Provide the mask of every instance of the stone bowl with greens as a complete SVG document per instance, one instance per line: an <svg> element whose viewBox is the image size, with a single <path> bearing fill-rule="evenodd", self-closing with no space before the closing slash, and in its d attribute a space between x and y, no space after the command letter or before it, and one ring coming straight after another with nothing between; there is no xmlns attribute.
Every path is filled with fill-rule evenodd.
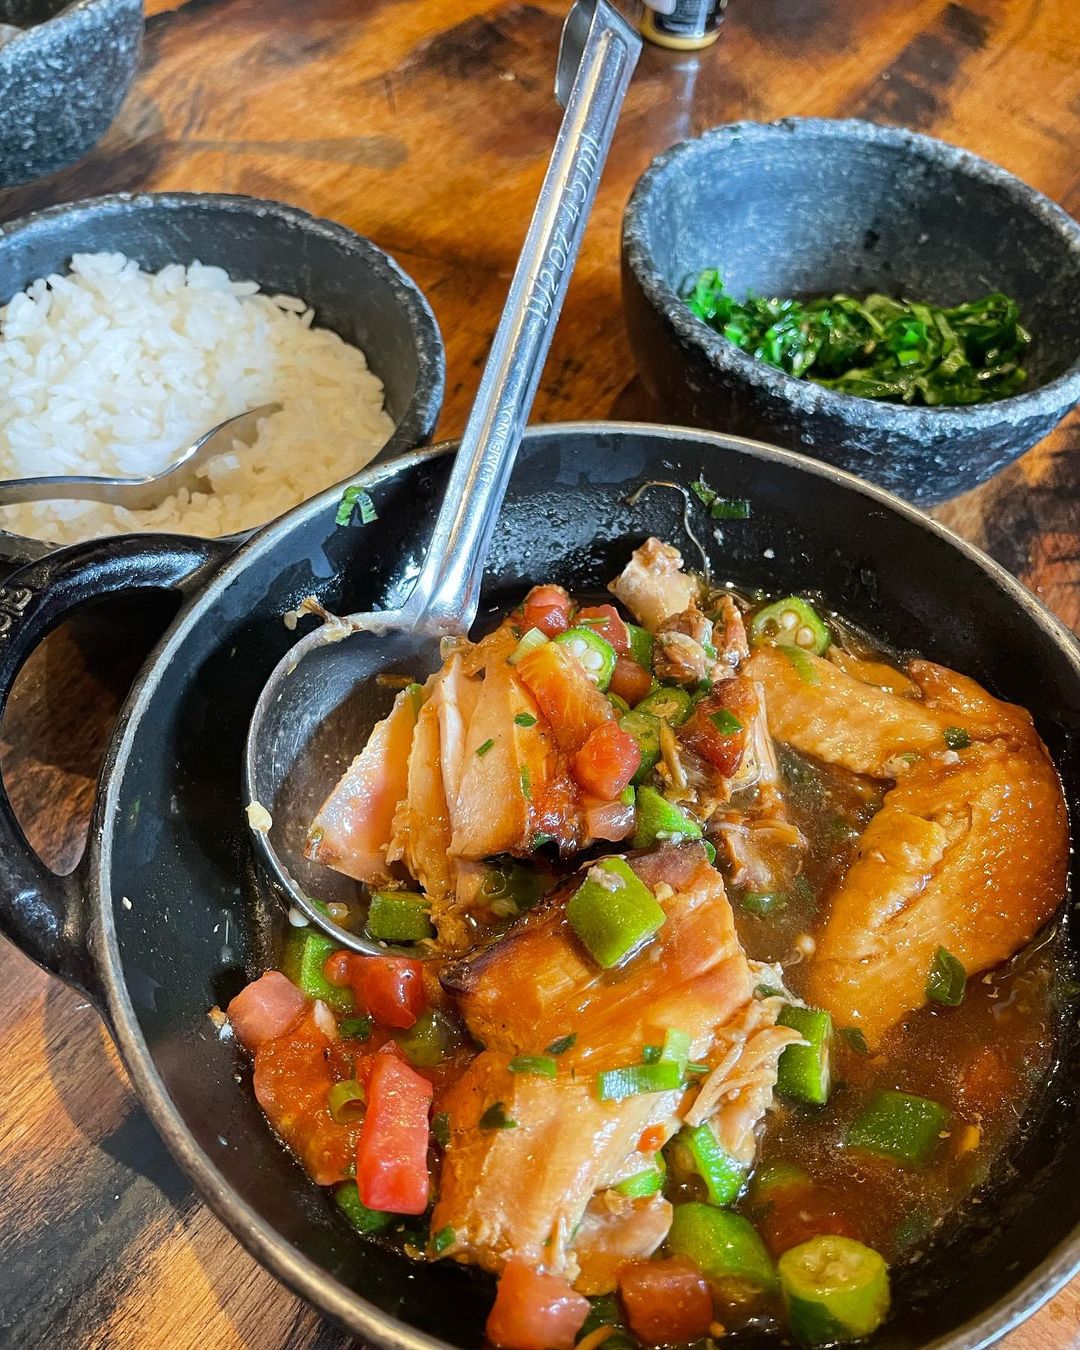
<svg viewBox="0 0 1080 1350"><path fill-rule="evenodd" d="M1080 401L1080 225L1049 200L1004 171L965 151L923 135L859 121L790 119L774 124L738 123L713 129L658 156L639 181L625 213L622 250L623 302L631 344L643 383L667 419L762 438L851 470L924 505L939 502L988 478L1040 440Z"/></svg>

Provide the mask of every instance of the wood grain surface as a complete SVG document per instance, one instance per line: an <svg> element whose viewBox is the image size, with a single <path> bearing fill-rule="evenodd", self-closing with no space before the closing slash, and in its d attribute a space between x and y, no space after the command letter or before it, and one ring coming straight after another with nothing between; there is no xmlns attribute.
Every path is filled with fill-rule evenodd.
<svg viewBox="0 0 1080 1350"><path fill-rule="evenodd" d="M393 253L428 293L446 336L450 382L441 433L460 431L559 117L550 89L563 0L149 0L144 58L138 80L108 138L85 161L45 182L0 194L0 220L67 199L122 189L207 189L275 197L347 223ZM1075 212L1080 211L1080 5L1070 0L732 0L720 42L690 59L647 48L630 94L538 399L533 420L650 416L634 379L620 314L617 259L620 215L632 184L655 152L710 125L742 117L857 114L933 132L997 161ZM0 1345L223 1350L342 1346L348 1341L261 1271L195 1197L140 1111L97 1016L83 1001L0 942ZM143 654L120 630L87 638L58 632L25 669L0 736L3 772L29 834L51 863L70 866L80 851L98 761L128 680ZM1073 628L1080 631L1080 423L1074 419L995 481L940 510L939 514L1010 567ZM1053 1350L1080 1345L1080 1287L1068 1289L1006 1341L1010 1350Z"/></svg>

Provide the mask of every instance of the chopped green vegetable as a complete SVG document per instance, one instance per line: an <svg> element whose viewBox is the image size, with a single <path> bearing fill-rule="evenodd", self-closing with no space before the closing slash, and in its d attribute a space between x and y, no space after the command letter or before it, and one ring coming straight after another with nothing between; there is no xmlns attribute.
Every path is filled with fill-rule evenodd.
<svg viewBox="0 0 1080 1350"><path fill-rule="evenodd" d="M969 748L971 744L970 734L965 729L955 726L950 726L944 729L944 739L948 748L954 750L959 750Z"/></svg>
<svg viewBox="0 0 1080 1350"><path fill-rule="evenodd" d="M716 713L710 715L709 720L716 730L723 735L733 735L744 730L744 724L729 710L724 709Z"/></svg>
<svg viewBox="0 0 1080 1350"><path fill-rule="evenodd" d="M359 486L351 485L344 489L334 522L339 526L349 526L355 513L359 514L361 524L366 525L373 523L378 517L371 496Z"/></svg>
<svg viewBox="0 0 1080 1350"><path fill-rule="evenodd" d="M587 627L574 627L560 634L554 639L556 643L567 646L593 682L602 690L606 690L615 667L617 654L609 642Z"/></svg>
<svg viewBox="0 0 1080 1350"><path fill-rule="evenodd" d="M944 947L939 947L935 954L928 977L926 988L926 995L929 1000L951 1007L959 1006L963 1002L966 988L966 972L962 963Z"/></svg>
<svg viewBox="0 0 1080 1350"><path fill-rule="evenodd" d="M335 1083L329 1090L327 1100L330 1113L335 1122L339 1124L346 1124L362 1119L366 1102L366 1094L363 1085L354 1078Z"/></svg>
<svg viewBox="0 0 1080 1350"><path fill-rule="evenodd" d="M637 704L635 712L649 714L666 722L673 727L678 727L685 723L689 717L692 706L691 695L681 688L669 687L662 687L654 690Z"/></svg>
<svg viewBox="0 0 1080 1350"><path fill-rule="evenodd" d="M478 894L498 914L505 917L512 917L535 906L544 895L549 879L545 873L513 862L506 862L487 870Z"/></svg>
<svg viewBox="0 0 1080 1350"><path fill-rule="evenodd" d="M652 670L654 641L653 635L645 629L635 624L627 624L630 642L629 651L630 657L647 670Z"/></svg>
<svg viewBox="0 0 1080 1350"><path fill-rule="evenodd" d="M335 1203L352 1226L360 1233L367 1235L379 1232L388 1227L394 1220L395 1216L390 1213L370 1209L360 1201L356 1181L344 1181L335 1188L333 1197Z"/></svg>
<svg viewBox="0 0 1080 1350"><path fill-rule="evenodd" d="M785 645L780 645L780 649L788 659L803 683L813 687L820 683L820 677L817 670L806 653L800 647Z"/></svg>
<svg viewBox="0 0 1080 1350"><path fill-rule="evenodd" d="M737 897L739 905L748 912L761 917L766 917L784 908L787 903L787 895L780 890L770 892L747 892Z"/></svg>
<svg viewBox="0 0 1080 1350"><path fill-rule="evenodd" d="M570 898L566 911L568 921L579 939L598 965L606 969L616 965L643 945L663 925L665 914L654 895L636 875L623 858L609 857L598 861L591 866L583 882Z"/></svg>
<svg viewBox="0 0 1080 1350"><path fill-rule="evenodd" d="M845 1027L840 1029L840 1033L855 1052L864 1056L870 1056L870 1050L863 1031L856 1027Z"/></svg>
<svg viewBox="0 0 1080 1350"><path fill-rule="evenodd" d="M676 1206L667 1244L673 1254L685 1256L694 1262L709 1281L734 1281L742 1288L769 1294L776 1288L776 1276L773 1264L760 1237L748 1220L739 1214L704 1203L692 1202Z"/></svg>
<svg viewBox="0 0 1080 1350"><path fill-rule="evenodd" d="M533 628L527 631L507 658L508 664L515 666L527 655L532 651L545 644L549 640L539 629Z"/></svg>
<svg viewBox="0 0 1080 1350"><path fill-rule="evenodd" d="M366 925L368 936L380 941L414 941L435 936L435 930L431 922L429 903L426 898L418 894L404 891L376 891L371 894Z"/></svg>
<svg viewBox="0 0 1080 1350"><path fill-rule="evenodd" d="M717 854L715 845L707 838L702 841L707 861L711 865L715 864Z"/></svg>
<svg viewBox="0 0 1080 1350"><path fill-rule="evenodd" d="M557 1077L557 1067L555 1059L547 1056L531 1055L519 1055L509 1061L508 1068L511 1073L552 1078Z"/></svg>
<svg viewBox="0 0 1080 1350"><path fill-rule="evenodd" d="M753 643L789 646L820 655L827 649L831 641L829 630L809 603L796 596L789 596L768 605L756 614L751 623L749 636Z"/></svg>
<svg viewBox="0 0 1080 1350"><path fill-rule="evenodd" d="M370 1038L374 1027L374 1019L368 1015L359 1017L342 1019L338 1024L339 1035L344 1039L355 1039L363 1042Z"/></svg>
<svg viewBox="0 0 1080 1350"><path fill-rule="evenodd" d="M518 1122L507 1115L503 1102L497 1101L487 1108L479 1119L479 1128L483 1130L504 1130L517 1128Z"/></svg>
<svg viewBox="0 0 1080 1350"><path fill-rule="evenodd" d="M779 1024L796 1030L808 1045L788 1045L781 1054L778 1065L777 1089L784 1097L817 1105L827 1103L831 1089L831 1068L832 1018L827 1011L787 1005L777 1019Z"/></svg>
<svg viewBox="0 0 1080 1350"><path fill-rule="evenodd" d="M286 941L282 961L282 971L301 991L307 998L321 1000L337 1011L350 1012L354 1006L352 990L332 985L325 975L324 970L327 959L341 947L331 938L310 927L291 930Z"/></svg>
<svg viewBox="0 0 1080 1350"><path fill-rule="evenodd" d="M636 709L619 719L619 727L630 734L637 744L641 757L641 762L632 780L635 785L639 785L645 781L660 759L660 720L651 714Z"/></svg>
<svg viewBox="0 0 1080 1350"><path fill-rule="evenodd" d="M790 1329L798 1344L808 1348L862 1339L878 1328L888 1312L890 1297L887 1264L877 1252L850 1238L833 1235L819 1235L785 1252L779 1259L778 1272Z"/></svg>
<svg viewBox="0 0 1080 1350"><path fill-rule="evenodd" d="M620 1101L631 1096L674 1090L682 1086L683 1072L679 1065L672 1061L659 1060L655 1063L631 1065L600 1072L596 1078L596 1092L600 1101Z"/></svg>
<svg viewBox="0 0 1080 1350"><path fill-rule="evenodd" d="M412 1064L418 1067L432 1067L443 1061L455 1036L454 1028L443 1013L436 1010L428 1009L418 1017L413 1026L395 1037L398 1045Z"/></svg>
<svg viewBox="0 0 1080 1350"><path fill-rule="evenodd" d="M531 727L537 723L537 718L527 712L523 712L516 715L513 720L516 725L526 728Z"/></svg>
<svg viewBox="0 0 1080 1350"><path fill-rule="evenodd" d="M698 839L702 837L701 826L679 807L669 802L654 788L643 786L638 790L636 801L635 832L632 839L633 849L645 849L653 847L657 842L679 839Z"/></svg>
<svg viewBox="0 0 1080 1350"><path fill-rule="evenodd" d="M777 1193L808 1188L813 1184L809 1175L804 1168L795 1164L781 1162L760 1166L756 1169L751 1180L748 1194L751 1207L756 1211L765 1211L772 1203Z"/></svg>
<svg viewBox="0 0 1080 1350"><path fill-rule="evenodd" d="M699 479L691 484L691 489L700 502L706 507L711 518L717 520L738 520L749 519L751 512L750 500L743 498L730 498L721 496L705 482L702 475Z"/></svg>
<svg viewBox="0 0 1080 1350"><path fill-rule="evenodd" d="M474 753L478 757L483 757L494 747L495 743L494 739L490 738L476 748Z"/></svg>
<svg viewBox="0 0 1080 1350"><path fill-rule="evenodd" d="M692 1042L689 1034L678 1028L668 1028L665 1033L665 1038L659 1055L658 1062L665 1063L673 1063L678 1066L680 1078L685 1074Z"/></svg>
<svg viewBox="0 0 1080 1350"><path fill-rule="evenodd" d="M554 841L554 836L543 832L536 832L533 836L530 842L530 850L535 851L544 846Z"/></svg>
<svg viewBox="0 0 1080 1350"><path fill-rule="evenodd" d="M456 1233L452 1226L447 1225L434 1234L431 1241L431 1249L435 1255L441 1255L456 1242Z"/></svg>
<svg viewBox="0 0 1080 1350"><path fill-rule="evenodd" d="M572 1048L576 1041L576 1033L570 1033L551 1042L546 1048L546 1052L551 1055L560 1056Z"/></svg>
<svg viewBox="0 0 1080 1350"><path fill-rule="evenodd" d="M666 1176L666 1171L662 1154L657 1154L655 1161L643 1170L615 1184L612 1188L619 1194L631 1199L638 1199L648 1197L662 1190Z"/></svg>
<svg viewBox="0 0 1080 1350"><path fill-rule="evenodd" d="M447 1112L438 1112L432 1117L430 1129L432 1137L440 1147L446 1148L450 1141L450 1135L449 1116Z"/></svg>
<svg viewBox="0 0 1080 1350"><path fill-rule="evenodd" d="M674 1148L685 1170L697 1174L704 1183L710 1204L720 1206L729 1206L737 1199L746 1178L748 1169L737 1162L720 1142L711 1124L706 1122L694 1127L684 1127L676 1137Z"/></svg>
<svg viewBox="0 0 1080 1350"><path fill-rule="evenodd" d="M931 406L975 404L1012 396L1024 388L1028 376L1022 362L1032 339L1021 324L1016 302L999 292L948 309L871 293L863 301L842 294L804 301L750 296L740 303L727 294L719 271L702 271L685 301L696 316L745 352L797 378L809 378L823 387L866 398Z"/></svg>
<svg viewBox="0 0 1080 1350"><path fill-rule="evenodd" d="M891 1158L904 1165L921 1166L929 1160L949 1122L948 1111L937 1102L918 1096L896 1091L882 1091L875 1094L848 1130L845 1141L847 1147Z"/></svg>
<svg viewBox="0 0 1080 1350"><path fill-rule="evenodd" d="M519 777L520 788L522 796L528 801L532 801L531 780L531 776L528 766L523 764L520 768Z"/></svg>
<svg viewBox="0 0 1080 1350"><path fill-rule="evenodd" d="M605 695L608 701L615 710L618 717L626 715L630 710L630 706L627 701L609 690Z"/></svg>
<svg viewBox="0 0 1080 1350"><path fill-rule="evenodd" d="M423 685L414 682L406 686L406 692L410 695L413 705L413 713L418 716L425 700Z"/></svg>

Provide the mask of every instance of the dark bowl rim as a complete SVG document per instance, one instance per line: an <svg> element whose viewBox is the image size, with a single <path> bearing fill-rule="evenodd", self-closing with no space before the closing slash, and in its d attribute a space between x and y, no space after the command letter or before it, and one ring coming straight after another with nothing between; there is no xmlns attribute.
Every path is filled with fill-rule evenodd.
<svg viewBox="0 0 1080 1350"><path fill-rule="evenodd" d="M111 890L112 840L109 822L119 819L118 790L135 749L133 736L171 652L228 589L234 576L274 544L274 537L284 527L327 511L337 498L330 488L254 534L185 606L148 657L121 710L106 753L86 851L79 869L89 894L93 962L100 973L107 1021L143 1106L161 1137L215 1214L259 1262L299 1296L365 1342L390 1350L449 1350L450 1346L376 1307L304 1255L270 1225L225 1180L211 1157L195 1142L154 1063L127 988L115 921L115 899ZM709 444L829 480L941 539L979 566L1029 620L1040 626L1071 663L1080 686L1080 642L1019 580L982 551L905 500L844 470L765 443L723 433L652 423L582 421L534 426L525 432L529 441L618 433ZM1033 1271L982 1313L922 1350L984 1350L1033 1314L1080 1271L1080 1222ZM457 440L444 442L367 468L358 478L367 488L457 450Z"/></svg>
<svg viewBox="0 0 1080 1350"><path fill-rule="evenodd" d="M72 2L63 6L54 14L21 30L0 47L0 61L4 60L7 52L25 44L25 40L41 33L49 35L58 31L69 20L74 20L86 13L102 8L130 9L133 13L138 12L141 25L142 19L142 0L72 0Z"/></svg>
<svg viewBox="0 0 1080 1350"><path fill-rule="evenodd" d="M240 194L190 191L118 192L61 203L0 224L0 250L23 234L47 227L51 222L84 213L97 217L136 207L149 211L184 209L208 202L224 212L273 218L295 225L306 233L323 236L344 250L358 251L372 271L384 275L395 289L412 331L419 362L417 389L386 443L376 452L376 458L389 458L416 448L432 436L445 400L446 356L441 330L430 303L419 286L390 253L348 226L287 203ZM60 546L39 539L0 529L0 563L20 564L36 560ZM273 522L269 520L251 530L220 538L224 544L237 544ZM101 0L76 0L79 5L97 4ZM334 486L350 481L353 473Z"/></svg>
<svg viewBox="0 0 1080 1350"><path fill-rule="evenodd" d="M1062 207L1002 167L950 142L905 128L858 119L791 117L770 122L740 121L718 125L681 141L654 158L635 184L623 215L622 253L650 304L668 320L681 340L699 348L717 369L735 374L739 379L793 405L801 417L827 413L855 428L871 425L875 431L908 436L919 429L911 423L914 413L932 418L934 430L946 437L1016 421L1016 417L1060 419L1080 398L1080 353L1067 369L1046 384L991 403L961 407L931 407L880 402L834 391L787 374L746 353L695 317L662 275L644 241L640 221L674 165L691 156L738 141L774 142L801 136L832 139L839 145L879 142L904 150L921 160L947 164L968 177L987 183L1019 208L1039 218L1058 233L1073 254L1080 273L1080 225Z"/></svg>

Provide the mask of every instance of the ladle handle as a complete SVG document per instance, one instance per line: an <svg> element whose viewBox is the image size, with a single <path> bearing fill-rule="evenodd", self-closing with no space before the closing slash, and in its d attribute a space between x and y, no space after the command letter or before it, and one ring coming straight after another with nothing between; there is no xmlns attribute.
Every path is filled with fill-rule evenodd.
<svg viewBox="0 0 1080 1350"><path fill-rule="evenodd" d="M584 32L579 61L549 165L458 453L421 573L403 610L408 622L417 630L434 634L467 632L475 618L485 557L572 272L623 101L641 46L640 38L606 0L577 0L564 30L558 89L565 88L564 70Z"/></svg>

